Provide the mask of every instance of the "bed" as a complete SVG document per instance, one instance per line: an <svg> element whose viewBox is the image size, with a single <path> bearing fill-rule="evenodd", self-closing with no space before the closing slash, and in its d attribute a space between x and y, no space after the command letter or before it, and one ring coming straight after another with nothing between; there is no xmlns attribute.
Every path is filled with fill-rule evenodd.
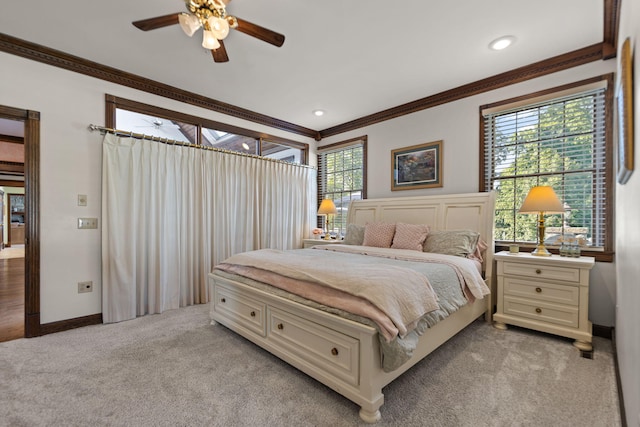
<svg viewBox="0 0 640 427"><path fill-rule="evenodd" d="M298 298L290 299L282 289L275 293L268 282L250 285L227 271L214 270L209 276L209 284L212 297L210 314L213 324L222 324L285 361L360 406L359 417L367 423L376 423L381 417L380 409L384 401L383 388L476 319L483 316L490 323L495 300L493 262L494 192L357 200L350 204L347 223L363 226L369 223L428 224L430 232L448 230L470 230L479 233L480 239L487 243L479 266L485 283L492 293L483 298L476 298L434 325L430 326L418 337L407 360L390 370L383 366L383 349L385 340L376 324L340 314L340 310L322 309L317 305L305 303ZM305 256L330 250L322 244L321 250L303 249ZM344 245L327 245L339 247Z"/></svg>

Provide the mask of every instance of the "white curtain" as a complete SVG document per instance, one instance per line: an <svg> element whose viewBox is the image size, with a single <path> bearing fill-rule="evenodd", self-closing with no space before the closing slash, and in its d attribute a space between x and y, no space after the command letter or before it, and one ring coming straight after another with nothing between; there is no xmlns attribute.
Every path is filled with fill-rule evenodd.
<svg viewBox="0 0 640 427"><path fill-rule="evenodd" d="M315 225L316 187L316 171L310 168L251 157L193 148L107 134L103 142L102 259L103 319L105 323L116 322L183 306L209 302L207 275L215 265L235 253L264 248L290 249L300 247L302 240Z"/></svg>

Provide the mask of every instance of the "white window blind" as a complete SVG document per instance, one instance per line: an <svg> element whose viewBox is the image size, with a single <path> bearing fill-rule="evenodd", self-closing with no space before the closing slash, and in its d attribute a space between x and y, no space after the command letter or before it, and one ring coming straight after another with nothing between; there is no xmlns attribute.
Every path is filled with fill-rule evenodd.
<svg viewBox="0 0 640 427"><path fill-rule="evenodd" d="M559 239L564 236L583 238L590 249L600 249L605 246L606 238L607 202L610 196L607 192L606 125L606 87L584 92L506 110L484 113L484 158L485 190L497 190L495 240L505 242L537 242L536 215L519 214L518 210L531 187L538 185L550 185L563 202L565 214L546 215L546 245L559 244Z"/></svg>
<svg viewBox="0 0 640 427"><path fill-rule="evenodd" d="M336 206L337 214L332 218L330 232L336 234L345 234L346 228L347 212L351 201L365 198L366 166L366 139L362 138L318 149L318 204L324 199L331 199Z"/></svg>

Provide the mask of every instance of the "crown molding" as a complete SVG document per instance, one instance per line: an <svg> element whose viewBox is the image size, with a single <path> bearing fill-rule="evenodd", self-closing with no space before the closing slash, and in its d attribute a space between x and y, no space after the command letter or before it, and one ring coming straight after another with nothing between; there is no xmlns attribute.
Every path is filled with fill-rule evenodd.
<svg viewBox="0 0 640 427"><path fill-rule="evenodd" d="M0 51L89 76L171 99L256 123L308 137L318 138L318 132L314 130L245 109L149 79L91 61L2 33L0 33Z"/></svg>
<svg viewBox="0 0 640 427"><path fill-rule="evenodd" d="M603 59L610 59L616 57L617 53L617 43L619 27L620 14L621 0L604 0L604 15L603 38Z"/></svg>
<svg viewBox="0 0 640 427"><path fill-rule="evenodd" d="M587 47L541 61L500 74L430 96L369 115L320 131L320 136L324 138L381 122L468 97L564 70L598 60L603 59L603 43L599 43Z"/></svg>

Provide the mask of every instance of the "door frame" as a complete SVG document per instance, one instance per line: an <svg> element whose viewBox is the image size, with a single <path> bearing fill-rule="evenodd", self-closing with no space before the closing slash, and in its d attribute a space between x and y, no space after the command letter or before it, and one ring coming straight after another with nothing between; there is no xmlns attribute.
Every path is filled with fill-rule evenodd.
<svg viewBox="0 0 640 427"><path fill-rule="evenodd" d="M25 197L25 320L25 337L33 337L41 335L40 310L40 237L39 233L40 227L40 134L40 112L22 109L0 105L0 117L24 122L24 175Z"/></svg>

